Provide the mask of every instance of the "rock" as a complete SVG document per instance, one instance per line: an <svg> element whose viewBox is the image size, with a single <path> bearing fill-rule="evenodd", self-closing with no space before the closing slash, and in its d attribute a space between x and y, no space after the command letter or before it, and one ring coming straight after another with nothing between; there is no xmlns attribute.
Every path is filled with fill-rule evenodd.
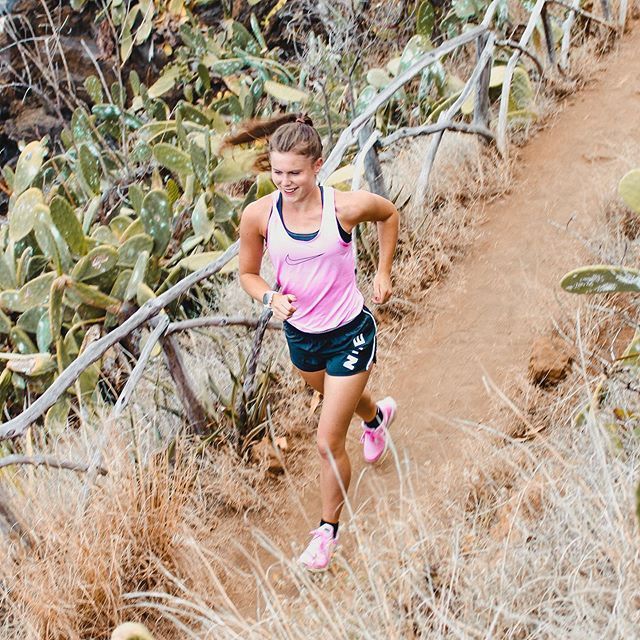
<svg viewBox="0 0 640 640"><path fill-rule="evenodd" d="M558 383L565 378L569 371L572 358L564 342L556 337L540 337L533 342L529 364L529 374L533 383L542 386L550 386Z"/></svg>
<svg viewBox="0 0 640 640"><path fill-rule="evenodd" d="M17 142L23 140L28 141L41 138L48 134L53 137L57 137L64 124L57 118L48 114L43 107L23 108L15 107L15 101L12 106L12 111L16 114L14 118L7 119L4 124L4 128L3 132L9 139Z"/></svg>
<svg viewBox="0 0 640 640"><path fill-rule="evenodd" d="M259 464L265 464L269 472L276 475L280 474L284 472L284 452L289 447L285 437L275 439L276 449L269 438L265 437L252 447L251 453L251 457L253 461Z"/></svg>

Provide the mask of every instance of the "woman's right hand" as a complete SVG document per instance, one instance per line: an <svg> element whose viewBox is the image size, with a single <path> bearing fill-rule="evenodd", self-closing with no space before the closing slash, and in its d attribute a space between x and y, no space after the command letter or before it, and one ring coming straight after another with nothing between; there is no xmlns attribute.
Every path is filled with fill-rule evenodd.
<svg viewBox="0 0 640 640"><path fill-rule="evenodd" d="M271 302L271 309L275 318L281 321L284 321L291 317L296 310L296 308L291 304L296 301L296 296L292 294L285 294L275 293Z"/></svg>

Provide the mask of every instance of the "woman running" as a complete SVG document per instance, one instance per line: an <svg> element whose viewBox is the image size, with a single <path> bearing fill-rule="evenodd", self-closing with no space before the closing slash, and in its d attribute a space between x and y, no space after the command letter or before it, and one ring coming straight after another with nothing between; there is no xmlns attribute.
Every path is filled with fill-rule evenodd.
<svg viewBox="0 0 640 640"><path fill-rule="evenodd" d="M322 142L309 117L303 115L289 114L270 120L249 122L242 131L228 139L227 144L236 144L269 136L269 157L272 179L278 190L249 204L243 212L240 225L240 282L246 292L272 310L275 318L282 321L291 359L303 379L324 396L317 433L320 468L321 519L319 527L311 532L312 539L298 561L311 571L327 570L337 544L339 517L350 481L351 468L345 447L347 431L354 412L362 418L364 458L369 464L378 461L387 448L387 431L396 413L396 402L389 396L375 403L365 388L376 356L376 324L357 285L350 233L359 222L377 222L379 241L379 264L374 280L373 303L382 304L390 298L392 290L390 273L397 239L399 217L395 206L384 198L365 191L343 192L317 185L317 175L322 165ZM275 270L279 290L274 292L259 274L265 245Z"/></svg>

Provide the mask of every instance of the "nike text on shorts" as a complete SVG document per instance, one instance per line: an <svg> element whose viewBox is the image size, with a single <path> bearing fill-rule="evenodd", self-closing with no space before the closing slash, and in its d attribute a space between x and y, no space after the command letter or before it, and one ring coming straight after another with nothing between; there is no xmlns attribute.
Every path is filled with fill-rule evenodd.
<svg viewBox="0 0 640 640"><path fill-rule="evenodd" d="M341 327L325 332L317 334L302 332L285 321L284 328L292 362L299 369L306 372L326 370L330 376L350 376L369 369L376 360L376 324L371 312L365 307L358 316Z"/></svg>

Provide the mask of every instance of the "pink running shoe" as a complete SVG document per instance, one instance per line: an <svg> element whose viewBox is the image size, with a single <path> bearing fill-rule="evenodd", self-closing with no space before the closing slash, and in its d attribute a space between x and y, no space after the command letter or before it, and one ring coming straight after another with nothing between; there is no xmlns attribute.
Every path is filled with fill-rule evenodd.
<svg viewBox="0 0 640 640"><path fill-rule="evenodd" d="M310 532L313 537L305 550L299 558L299 563L308 570L314 572L321 572L328 569L332 559L332 556L338 544L338 538L333 538L333 527L329 524L325 524Z"/></svg>
<svg viewBox="0 0 640 640"><path fill-rule="evenodd" d="M395 416L397 405L395 401L392 397L388 396L376 403L383 415L383 421L375 430L367 427L362 423L363 432L360 442L364 444L363 449L364 458L366 462L372 464L378 461L386 451L388 446L388 430Z"/></svg>

